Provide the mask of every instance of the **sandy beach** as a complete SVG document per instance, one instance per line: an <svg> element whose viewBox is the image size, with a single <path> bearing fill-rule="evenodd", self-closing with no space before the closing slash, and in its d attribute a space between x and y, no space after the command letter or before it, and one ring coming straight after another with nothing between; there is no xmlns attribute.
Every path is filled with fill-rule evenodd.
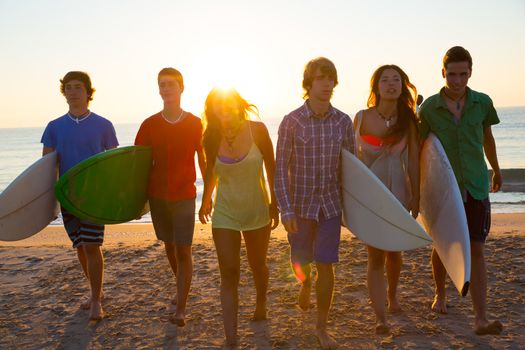
<svg viewBox="0 0 525 350"><path fill-rule="evenodd" d="M107 226L104 253L106 268L104 288L106 318L99 323L89 323L87 311L78 309L88 290L75 254L62 226L50 226L31 238L16 242L0 242L0 349L219 349L224 342L219 297L219 271L209 225L197 225L194 243L194 276L188 304L186 327L178 328L168 321L167 305L176 287L161 242L156 240L152 226L147 224ZM329 325L342 349L512 349L525 348L525 281L525 214L495 214L493 218L492 231L486 246L486 257L488 264L488 313L501 321L505 328L500 336L476 336L472 330L473 317L470 296L462 299L449 281L449 314L440 316L429 311L433 293L430 262L430 246L405 253L398 294L405 312L388 316L392 327L392 335L380 336L373 334L374 319L366 288L366 250L364 245L344 229L340 250L340 262L336 268L336 291ZM284 229L280 226L272 235L269 252L270 283L268 297L269 321L249 322L254 306L255 292L243 247L240 295L239 331L242 349L318 349L319 345L313 334L316 309L303 313L296 306L298 285L289 267L288 246Z"/></svg>

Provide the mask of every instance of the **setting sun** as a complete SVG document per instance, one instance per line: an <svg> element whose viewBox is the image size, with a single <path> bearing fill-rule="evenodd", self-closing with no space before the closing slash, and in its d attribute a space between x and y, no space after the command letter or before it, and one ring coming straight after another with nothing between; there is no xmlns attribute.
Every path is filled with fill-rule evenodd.
<svg viewBox="0 0 525 350"><path fill-rule="evenodd" d="M187 105L196 110L202 110L202 103L205 97L213 87L218 87L225 90L233 88L248 99L252 103L257 104L266 99L267 94L265 84L260 83L265 79L264 75L266 72L261 69L261 64L254 54L238 48L221 46L221 47L210 47L202 54L198 56L186 70L185 76L188 77L188 82L194 90L190 91L186 91L184 99Z"/></svg>

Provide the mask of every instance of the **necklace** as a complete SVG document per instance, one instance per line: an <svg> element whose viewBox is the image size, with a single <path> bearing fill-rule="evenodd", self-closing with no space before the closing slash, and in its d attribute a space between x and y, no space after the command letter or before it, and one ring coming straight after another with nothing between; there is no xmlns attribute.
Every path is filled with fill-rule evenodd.
<svg viewBox="0 0 525 350"><path fill-rule="evenodd" d="M234 131L233 128L231 128L223 129L223 137L228 147L228 149L232 154L234 150L233 145L237 137L240 133L243 124L241 123ZM227 130L233 130L228 132L229 135L225 135Z"/></svg>
<svg viewBox="0 0 525 350"><path fill-rule="evenodd" d="M177 123L182 117L184 112L181 108L181 111L178 117L173 121L169 120L164 114L162 110L161 112L161 115L168 123L173 124Z"/></svg>
<svg viewBox="0 0 525 350"><path fill-rule="evenodd" d="M78 124L88 118L91 114L92 113L88 110L89 111L85 114L78 117L74 117L68 112L67 114L69 118Z"/></svg>
<svg viewBox="0 0 525 350"><path fill-rule="evenodd" d="M445 89L443 89L443 92L446 97L451 100L451 101L456 103L456 110L459 111L460 111L461 107L461 105L460 103L463 98L464 97L465 97L467 91L465 89L465 92L457 99L452 98L451 96L447 94Z"/></svg>
<svg viewBox="0 0 525 350"><path fill-rule="evenodd" d="M391 128L389 127L394 124L397 118L397 116L393 115L388 117L384 116L378 109L376 106L376 110L381 119L383 119L387 128Z"/></svg>
<svg viewBox="0 0 525 350"><path fill-rule="evenodd" d="M233 153L233 144L235 140L236 136L236 134L234 137L230 139L226 137L224 137L224 139L227 145L230 152Z"/></svg>

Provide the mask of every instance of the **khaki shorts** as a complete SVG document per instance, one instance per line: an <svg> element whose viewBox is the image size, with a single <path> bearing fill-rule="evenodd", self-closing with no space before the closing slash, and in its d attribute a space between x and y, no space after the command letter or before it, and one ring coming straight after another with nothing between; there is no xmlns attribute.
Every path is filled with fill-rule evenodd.
<svg viewBox="0 0 525 350"><path fill-rule="evenodd" d="M195 199L175 201L170 201L159 199L149 198L149 202L153 224L157 238L165 242L173 243L177 245L191 245L193 237L195 222Z"/></svg>

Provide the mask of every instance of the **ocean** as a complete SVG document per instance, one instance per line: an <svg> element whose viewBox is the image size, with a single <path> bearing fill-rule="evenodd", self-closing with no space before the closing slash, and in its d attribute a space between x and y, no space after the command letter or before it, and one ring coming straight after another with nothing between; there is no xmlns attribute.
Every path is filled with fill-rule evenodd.
<svg viewBox="0 0 525 350"><path fill-rule="evenodd" d="M503 174L505 184L504 191L490 194L493 213L510 213L525 212L525 107L507 107L505 108L497 108L501 123L493 127L493 133L496 140L498 157ZM42 148L40 141L45 126L40 127L0 129L0 186L0 192L4 190L21 172L41 156ZM140 124L116 124L115 128L121 146L132 145ZM275 147L280 119L266 119L262 117L262 121L266 124ZM199 172L197 170L197 208L199 208L203 187L203 182ZM149 213L135 222L152 222ZM60 217L52 224L61 224Z"/></svg>

